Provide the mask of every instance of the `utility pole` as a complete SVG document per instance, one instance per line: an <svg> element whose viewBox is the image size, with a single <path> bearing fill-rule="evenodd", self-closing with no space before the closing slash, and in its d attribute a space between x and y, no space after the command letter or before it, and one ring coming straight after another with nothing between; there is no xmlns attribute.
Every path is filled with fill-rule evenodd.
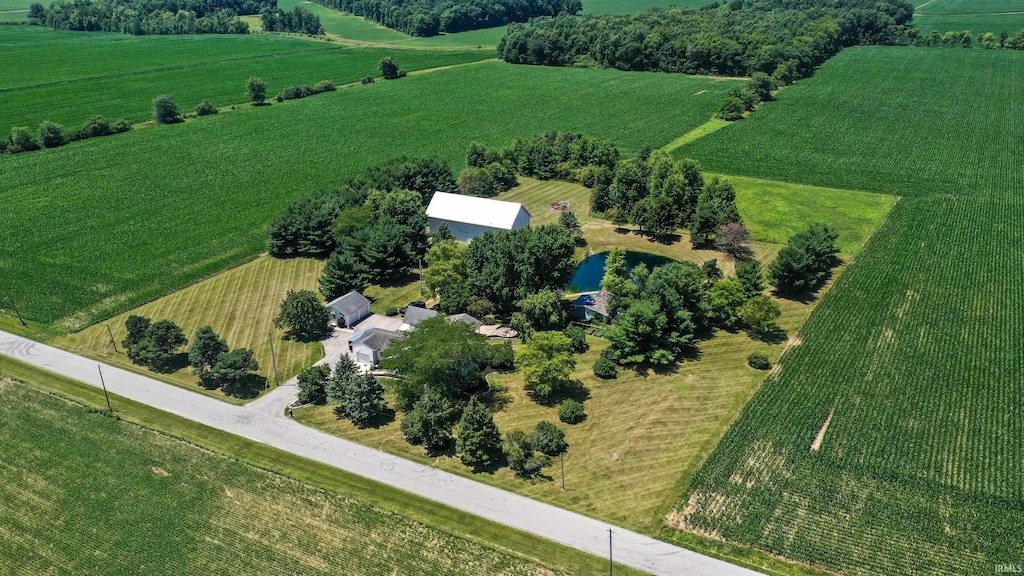
<svg viewBox="0 0 1024 576"><path fill-rule="evenodd" d="M274 382L276 387L278 384L278 372L276 362L276 356L273 343L273 334L268 332L268 336L272 358L272 364L274 372ZM267 388L269 390L269 382Z"/></svg>
<svg viewBox="0 0 1024 576"><path fill-rule="evenodd" d="M565 491L565 484L564 461L564 453L560 453L561 475L561 487L562 491Z"/></svg>
<svg viewBox="0 0 1024 576"><path fill-rule="evenodd" d="M612 576L613 572L612 544L612 532L611 528L608 528L609 544L609 576Z"/></svg>
<svg viewBox="0 0 1024 576"><path fill-rule="evenodd" d="M119 353L118 352L117 346L111 331L109 324L106 324L106 328L112 345L115 352L115 353Z"/></svg>
<svg viewBox="0 0 1024 576"><path fill-rule="evenodd" d="M113 413L106 387L105 386L105 382L102 374L101 365L97 364L99 374L101 381L101 385L103 389L105 397L109 412Z"/></svg>
<svg viewBox="0 0 1024 576"><path fill-rule="evenodd" d="M20 323L23 327L27 327L26 323L21 316L13 298L8 293L7 299L10 303L16 314Z"/></svg>

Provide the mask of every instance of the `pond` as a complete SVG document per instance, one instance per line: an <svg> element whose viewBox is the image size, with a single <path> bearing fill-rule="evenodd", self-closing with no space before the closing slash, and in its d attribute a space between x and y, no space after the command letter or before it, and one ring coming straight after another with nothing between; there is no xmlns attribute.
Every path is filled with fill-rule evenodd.
<svg viewBox="0 0 1024 576"><path fill-rule="evenodd" d="M604 273L605 265L609 252L602 252L588 257L580 262L567 288L570 292L584 292L600 290L600 286ZM648 253L627 251L626 256L627 269L631 271L637 264L643 263L650 269L673 262L670 258Z"/></svg>

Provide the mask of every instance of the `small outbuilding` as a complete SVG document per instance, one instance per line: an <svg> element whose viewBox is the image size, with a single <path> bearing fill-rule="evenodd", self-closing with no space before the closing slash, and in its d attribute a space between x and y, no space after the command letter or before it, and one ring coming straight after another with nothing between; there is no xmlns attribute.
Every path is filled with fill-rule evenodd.
<svg viewBox="0 0 1024 576"><path fill-rule="evenodd" d="M370 301L357 291L352 291L326 304L330 314L331 322L340 327L347 328L351 327L370 315Z"/></svg>
<svg viewBox="0 0 1024 576"><path fill-rule="evenodd" d="M608 321L608 306L610 293L602 291L588 293L580 294L570 305L571 314L573 318L580 320L591 321L595 319Z"/></svg>
<svg viewBox="0 0 1024 576"><path fill-rule="evenodd" d="M441 223L446 224L456 240L466 242L489 231L510 231L530 225L531 215L522 204L451 193L435 192L426 211L430 232L435 234Z"/></svg>
<svg viewBox="0 0 1024 576"><path fill-rule="evenodd" d="M428 309L416 306L409 306L406 311L403 317L403 322L398 330L403 332L411 330L415 325L424 320L430 318L436 317L440 314L433 310Z"/></svg>
<svg viewBox="0 0 1024 576"><path fill-rule="evenodd" d="M382 354L389 346L393 340L403 337L401 333L374 327L369 327L353 335L349 342L349 348L355 361L359 363L374 365L379 364L382 358Z"/></svg>

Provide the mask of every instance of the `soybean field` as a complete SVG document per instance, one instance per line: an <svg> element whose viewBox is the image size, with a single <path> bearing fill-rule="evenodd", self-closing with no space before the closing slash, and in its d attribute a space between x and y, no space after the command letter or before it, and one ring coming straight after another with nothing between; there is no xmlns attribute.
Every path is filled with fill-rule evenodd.
<svg viewBox="0 0 1024 576"><path fill-rule="evenodd" d="M36 127L47 119L69 128L80 126L90 116L100 114L112 121L121 118L137 123L152 119L154 97L171 93L182 112L190 112L205 98L220 107L249 102L245 82L254 75L266 81L268 100L286 87L330 80L339 85L356 82L366 76L379 76L378 63L388 55L409 71L477 61L491 56L482 52L454 51L441 52L369 48L346 48L332 44L268 35L229 36L223 35L130 36L114 34L57 31L34 27L0 26L0 43L14 64L0 73L0 130L7 131L14 126Z"/></svg>
<svg viewBox="0 0 1024 576"><path fill-rule="evenodd" d="M267 107L239 109L178 124L157 126L41 151L0 158L0 205L4 206L6 230L0 238L0 267L21 312L32 319L72 330L134 307L207 276L264 250L266 224L290 201L389 158L406 154L441 157L460 170L471 141L497 146L549 130L576 131L611 139L632 155L646 145L660 146L706 121L737 82L649 73L527 67L488 62L347 89Z"/></svg>
<svg viewBox="0 0 1024 576"><path fill-rule="evenodd" d="M388 575L396 573L450 575L473 574L538 575L552 572L504 553L455 537L369 505L286 478L38 392L0 376L0 430L5 442L0 474L0 573L30 576L48 574L273 574L321 574L329 572Z"/></svg>
<svg viewBox="0 0 1024 576"><path fill-rule="evenodd" d="M682 148L710 169L822 185L897 193L904 198L819 305L782 361L694 477L669 522L683 529L740 543L846 574L988 574L998 565L1020 564L1020 528L1024 523L1024 442L1021 340L1024 336L1024 233L1018 223L1024 218L1024 141L1020 139L1023 53L988 51L873 47L846 50L748 119Z"/></svg>

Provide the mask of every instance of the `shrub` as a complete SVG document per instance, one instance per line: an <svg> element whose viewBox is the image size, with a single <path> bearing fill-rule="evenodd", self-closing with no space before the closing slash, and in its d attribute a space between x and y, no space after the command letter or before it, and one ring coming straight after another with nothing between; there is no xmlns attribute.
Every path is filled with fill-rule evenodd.
<svg viewBox="0 0 1024 576"><path fill-rule="evenodd" d="M332 81L328 80L323 80L314 85L314 91L317 93L329 92L336 91L336 86Z"/></svg>
<svg viewBox="0 0 1024 576"><path fill-rule="evenodd" d="M76 136L77 139L86 139L96 137L109 135L113 133L112 127L109 121L103 116L92 116L87 120L83 126L78 132Z"/></svg>
<svg viewBox="0 0 1024 576"><path fill-rule="evenodd" d="M27 127L14 127L11 132L8 148L11 153L16 153L39 150L40 147L34 136Z"/></svg>
<svg viewBox="0 0 1024 576"><path fill-rule="evenodd" d="M264 102L266 94L266 83L257 77L250 77L246 82L247 93L250 99L254 104L259 105Z"/></svg>
<svg viewBox="0 0 1024 576"><path fill-rule="evenodd" d="M40 140L43 146L47 148L52 148L61 146L65 144L67 140L64 134L63 127L50 121L45 121L40 125L39 132Z"/></svg>
<svg viewBox="0 0 1024 576"><path fill-rule="evenodd" d="M154 112L154 118L157 123L162 124L170 124L180 122L181 119L177 105L174 101L172 95L165 94L157 97L153 100Z"/></svg>
<svg viewBox="0 0 1024 576"><path fill-rule="evenodd" d="M397 307L393 306L388 306L385 310L385 315L388 316L397 316L399 311Z"/></svg>
<svg viewBox="0 0 1024 576"><path fill-rule="evenodd" d="M571 326L563 330L563 334L570 340L572 353L583 354L589 350L589 344L586 339L586 334L582 328L575 326Z"/></svg>
<svg viewBox="0 0 1024 576"><path fill-rule="evenodd" d="M552 423L547 421L541 421L536 426L530 437L530 443L533 448L538 451L549 456L556 456L565 452L568 448L568 444L565 440L565 432Z"/></svg>
<svg viewBox="0 0 1024 576"><path fill-rule="evenodd" d="M366 77L362 78L361 83L365 85L374 83L375 79L371 76L364 76Z"/></svg>
<svg viewBox="0 0 1024 576"><path fill-rule="evenodd" d="M219 109L208 99L204 99L200 104L196 106L195 111L196 116L203 116L217 114Z"/></svg>
<svg viewBox="0 0 1024 576"><path fill-rule="evenodd" d="M617 367L615 363L609 359L603 357L594 362L593 370L595 375L596 376L603 379L613 379L617 378Z"/></svg>
<svg viewBox="0 0 1024 576"><path fill-rule="evenodd" d="M523 431L516 430L508 433L505 438L504 451L510 468L519 475L525 477L532 476L540 472L549 461L546 456L535 454L530 435Z"/></svg>
<svg viewBox="0 0 1024 576"><path fill-rule="evenodd" d="M771 368L771 363L766 355L762 353L752 353L747 356L747 364L753 368L760 370L766 370Z"/></svg>
<svg viewBox="0 0 1024 576"><path fill-rule="evenodd" d="M570 399L563 401L559 409L559 420L568 424L575 424L581 422L586 419L586 415L584 411L584 404L578 401Z"/></svg>

